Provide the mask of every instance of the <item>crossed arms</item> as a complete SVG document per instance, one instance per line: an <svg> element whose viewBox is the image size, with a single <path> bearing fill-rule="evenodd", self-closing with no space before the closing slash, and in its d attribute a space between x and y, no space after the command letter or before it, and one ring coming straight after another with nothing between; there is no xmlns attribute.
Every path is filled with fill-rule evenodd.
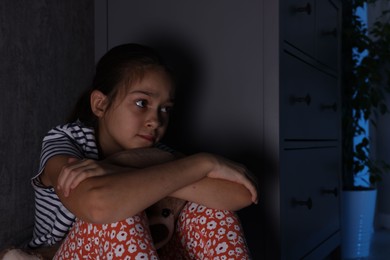
<svg viewBox="0 0 390 260"><path fill-rule="evenodd" d="M213 208L233 210L237 210L257 202L257 193L256 186L247 174L247 169L241 165L211 154L201 153L177 159L171 154L156 148L142 148L118 153L102 161L88 160L80 160L64 155L56 155L49 159L41 176L41 180L44 185L54 187L62 203L77 217L93 223L110 223L122 220L140 212L166 197L171 197L187 201L195 202Z"/></svg>

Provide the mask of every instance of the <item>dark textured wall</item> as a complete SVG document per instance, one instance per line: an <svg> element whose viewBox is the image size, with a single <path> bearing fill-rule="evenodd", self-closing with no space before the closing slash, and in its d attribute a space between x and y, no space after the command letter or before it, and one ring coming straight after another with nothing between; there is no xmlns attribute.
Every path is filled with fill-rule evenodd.
<svg viewBox="0 0 390 260"><path fill-rule="evenodd" d="M94 66L94 0L33 0L0 0L0 144L0 249L12 244L17 245L29 239L31 235L33 224L33 193L29 179L37 173L41 141L48 129L62 122L75 102L80 93L87 87L91 79Z"/></svg>

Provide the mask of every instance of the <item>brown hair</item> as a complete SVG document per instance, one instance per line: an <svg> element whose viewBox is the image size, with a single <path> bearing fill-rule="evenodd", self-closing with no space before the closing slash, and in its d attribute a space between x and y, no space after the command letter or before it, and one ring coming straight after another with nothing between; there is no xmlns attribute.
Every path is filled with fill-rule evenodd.
<svg viewBox="0 0 390 260"><path fill-rule="evenodd" d="M164 70L169 75L172 77L171 71L162 60L160 56L151 48L140 44L129 43L117 46L108 51L100 60L97 64L94 78L91 87L81 96L76 105L67 122L72 122L79 120L89 126L96 127L96 118L91 109L90 102L90 94L95 90L99 90L108 97L109 102L109 106L116 97L121 86L131 84L141 79L147 70L159 68Z"/></svg>

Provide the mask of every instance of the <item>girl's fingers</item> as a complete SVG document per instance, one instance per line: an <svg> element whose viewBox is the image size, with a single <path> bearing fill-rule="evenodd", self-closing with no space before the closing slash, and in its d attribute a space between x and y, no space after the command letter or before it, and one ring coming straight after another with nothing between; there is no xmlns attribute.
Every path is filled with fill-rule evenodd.
<svg viewBox="0 0 390 260"><path fill-rule="evenodd" d="M249 179L250 183L250 187L248 188L252 195L252 200L256 205L258 202L258 182L256 176L253 175L250 171L246 170L245 172L245 176Z"/></svg>
<svg viewBox="0 0 390 260"><path fill-rule="evenodd" d="M62 170L61 174L61 182L59 182L60 187L65 197L69 196L71 190L75 188L83 181L88 178L92 177L99 176L110 173L112 169L106 165L100 163L94 160L88 160L87 159L76 161L72 160L72 162Z"/></svg>
<svg viewBox="0 0 390 260"><path fill-rule="evenodd" d="M88 166L89 162L86 160L80 160L73 158L68 159L68 164L64 166L58 178L57 188L62 191L66 198L69 194L71 185L73 183L74 179L82 173Z"/></svg>
<svg viewBox="0 0 390 260"><path fill-rule="evenodd" d="M66 180L66 175L67 167L69 167L69 161L73 161L70 159L75 159L73 158L69 158L68 160L68 164L67 164L63 166L62 167L60 174L58 175L57 182L57 189L61 190L63 187L63 185Z"/></svg>
<svg viewBox="0 0 390 260"><path fill-rule="evenodd" d="M90 166L87 165L85 166L81 166L70 171L68 176L65 182L63 187L63 191L66 198L68 196L72 188L72 186L76 187L81 181L87 178L85 175Z"/></svg>
<svg viewBox="0 0 390 260"><path fill-rule="evenodd" d="M247 175L242 175L242 180L239 181L239 183L243 185L249 191L251 195L251 199L253 203L257 204L257 188L255 184L252 180L247 177Z"/></svg>
<svg viewBox="0 0 390 260"><path fill-rule="evenodd" d="M258 192L256 179L252 173L248 171L248 170L245 166L239 165L238 164L236 169L240 176L239 177L239 182L247 188L251 195L251 199L253 203L257 204L258 200L258 196L257 192Z"/></svg>
<svg viewBox="0 0 390 260"><path fill-rule="evenodd" d="M69 185L69 190L76 188L82 181L88 178L96 176L100 176L104 174L105 174L105 172L98 164L94 163L92 164L86 165L85 167L81 168L79 168L80 172L73 178Z"/></svg>
<svg viewBox="0 0 390 260"><path fill-rule="evenodd" d="M257 204L258 199L257 196L257 182L255 177L248 171L246 167L242 165L226 159L221 157L216 156L217 162L217 168L210 173L207 177L215 178L219 178L238 183L244 186L250 193L252 202Z"/></svg>
<svg viewBox="0 0 390 260"><path fill-rule="evenodd" d="M65 168L61 174L61 183L60 181L61 188L63 191L66 197L68 196L69 192L69 186L72 181L77 175L77 170L80 170L80 163L84 161L85 160L79 160L75 158L69 158L67 167Z"/></svg>
<svg viewBox="0 0 390 260"><path fill-rule="evenodd" d="M250 192L252 196L252 202L256 204L258 203L257 192L257 188L252 184L254 183L250 183L250 185L248 186L246 186Z"/></svg>

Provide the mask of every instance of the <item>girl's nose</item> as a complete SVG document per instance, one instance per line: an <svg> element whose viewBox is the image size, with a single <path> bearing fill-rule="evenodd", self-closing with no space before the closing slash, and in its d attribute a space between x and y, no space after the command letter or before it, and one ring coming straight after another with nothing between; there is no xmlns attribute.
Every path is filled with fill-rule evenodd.
<svg viewBox="0 0 390 260"><path fill-rule="evenodd" d="M146 126L149 128L156 128L161 125L161 121L159 116L158 113L154 112L155 113L150 113L150 115L147 120L146 122Z"/></svg>
<svg viewBox="0 0 390 260"><path fill-rule="evenodd" d="M157 128L158 124L157 121L153 120L154 121L150 120L146 122L148 123L146 124L148 128Z"/></svg>

